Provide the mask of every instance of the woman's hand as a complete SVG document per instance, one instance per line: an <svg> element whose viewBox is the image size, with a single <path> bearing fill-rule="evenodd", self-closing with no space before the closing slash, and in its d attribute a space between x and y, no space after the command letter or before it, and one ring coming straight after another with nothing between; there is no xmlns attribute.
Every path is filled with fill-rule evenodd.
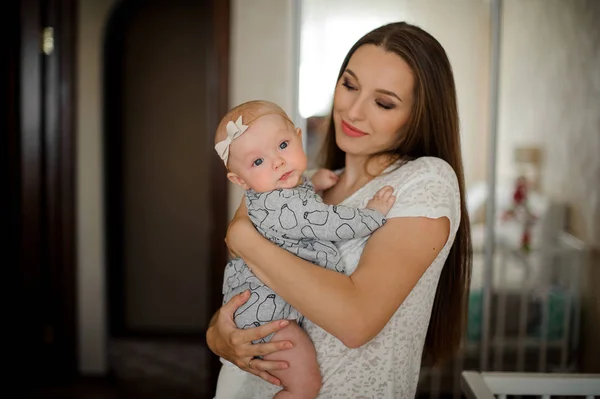
<svg viewBox="0 0 600 399"><path fill-rule="evenodd" d="M274 385L280 385L281 381L269 373L271 371L284 369L289 366L287 362L281 361L268 361L255 358L256 357L292 348L292 343L288 341L280 341L258 344L253 344L252 341L261 339L284 328L290 323L286 320L277 320L259 327L238 330L233 319L234 312L250 298L249 291L235 296L228 302L220 308L213 318L206 335L207 343L212 352L236 365L241 369L255 375Z"/></svg>

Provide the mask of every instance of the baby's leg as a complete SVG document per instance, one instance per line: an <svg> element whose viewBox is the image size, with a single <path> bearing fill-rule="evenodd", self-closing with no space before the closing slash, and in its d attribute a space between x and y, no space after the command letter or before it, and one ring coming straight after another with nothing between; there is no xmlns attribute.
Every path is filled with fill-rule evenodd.
<svg viewBox="0 0 600 399"><path fill-rule="evenodd" d="M293 343L293 348L288 350L278 352L264 356L264 360L278 360L288 362L289 366L287 369L270 372L276 377L279 378L284 389L274 396L278 399L316 398L321 387L321 376L319 366L317 362L315 348L307 333L295 322L291 322L288 326L274 335L271 341L276 341L287 340Z"/></svg>

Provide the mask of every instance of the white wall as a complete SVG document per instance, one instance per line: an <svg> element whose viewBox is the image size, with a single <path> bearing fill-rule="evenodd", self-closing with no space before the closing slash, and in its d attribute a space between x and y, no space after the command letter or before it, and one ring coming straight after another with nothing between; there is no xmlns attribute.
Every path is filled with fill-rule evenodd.
<svg viewBox="0 0 600 399"><path fill-rule="evenodd" d="M81 372L87 374L99 374L107 371L107 328L104 255L104 234L102 200L103 196L102 179L102 109L101 54L103 35L108 16L115 0L79 0L78 66L77 145L77 193L78 311L79 367ZM231 70L230 81L230 105L234 105L247 100L260 98L276 102L294 116L294 69L293 16L294 0L232 0ZM235 210L243 193L234 191L231 195L231 211Z"/></svg>
<svg viewBox="0 0 600 399"><path fill-rule="evenodd" d="M294 96L296 92L294 74L295 49L294 44L294 2L299 0L233 0L231 18L232 29L231 34L230 85L229 101L231 107L246 101L259 99L272 101L278 104L293 118L296 113ZM238 186L229 183L229 213L231 217L238 207L244 191Z"/></svg>
<svg viewBox="0 0 600 399"><path fill-rule="evenodd" d="M542 171L542 191L553 199L565 202L569 208L569 230L596 249L585 275L584 312L584 363L589 370L600 371L600 357L590 355L600 353L600 344L597 339L600 328L600 295L593 291L600 283L600 161L600 26L600 2L596 0L504 0L501 53L498 146L498 170L500 179L514 178L513 149L521 144L540 147L545 153Z"/></svg>
<svg viewBox="0 0 600 399"><path fill-rule="evenodd" d="M600 2L587 0L504 0L501 54L498 144L499 163L498 168L500 177L505 179L514 177L513 149L520 145L538 146L545 152L542 173L542 190L553 198L565 201L575 207L578 229L584 239L600 245L600 24Z"/></svg>

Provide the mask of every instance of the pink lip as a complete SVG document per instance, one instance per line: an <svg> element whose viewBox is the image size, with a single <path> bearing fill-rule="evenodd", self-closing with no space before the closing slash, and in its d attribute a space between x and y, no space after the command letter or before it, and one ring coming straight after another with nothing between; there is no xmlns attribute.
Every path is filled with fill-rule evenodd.
<svg viewBox="0 0 600 399"><path fill-rule="evenodd" d="M294 171L290 171L281 176L280 180L285 181L283 180L287 180L290 177L293 172Z"/></svg>
<svg viewBox="0 0 600 399"><path fill-rule="evenodd" d="M368 134L356 128L342 120L341 124L342 130L345 134L351 137L362 137Z"/></svg>

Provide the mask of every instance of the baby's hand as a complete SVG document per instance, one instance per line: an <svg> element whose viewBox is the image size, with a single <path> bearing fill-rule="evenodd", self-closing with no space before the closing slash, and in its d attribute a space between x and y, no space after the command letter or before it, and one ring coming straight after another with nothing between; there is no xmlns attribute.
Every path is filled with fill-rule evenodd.
<svg viewBox="0 0 600 399"><path fill-rule="evenodd" d="M330 188L334 186L339 180L339 176L330 170L322 168L316 171L313 175L311 179L313 185L316 191L322 191Z"/></svg>
<svg viewBox="0 0 600 399"><path fill-rule="evenodd" d="M393 188L390 186L386 186L381 188L367 204L366 208L376 210L380 212L385 216L387 216L387 214L395 202L396 198L393 194Z"/></svg>

